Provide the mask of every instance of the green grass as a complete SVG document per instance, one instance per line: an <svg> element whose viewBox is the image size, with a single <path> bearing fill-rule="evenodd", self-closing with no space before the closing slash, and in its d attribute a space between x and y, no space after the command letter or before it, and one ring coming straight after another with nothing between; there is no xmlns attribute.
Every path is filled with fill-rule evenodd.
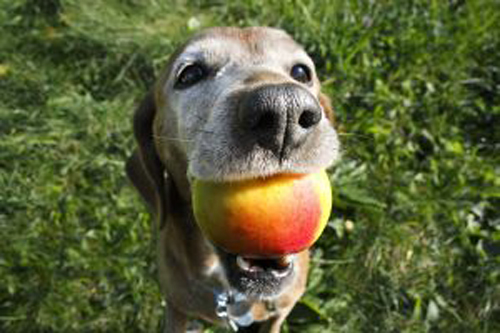
<svg viewBox="0 0 500 333"><path fill-rule="evenodd" d="M284 327L289 332L500 332L500 3L496 1L278 1L274 0L210 1L138 1L17 0L0 2L0 332L155 331L160 325L163 308L157 282L149 215L124 176L123 165L133 145L130 121L134 106L147 90L176 46L197 29L217 25L270 25L284 28L306 47L315 60L327 94L333 99L344 148L343 159L331 173L335 189L334 215L315 249L308 290Z"/></svg>

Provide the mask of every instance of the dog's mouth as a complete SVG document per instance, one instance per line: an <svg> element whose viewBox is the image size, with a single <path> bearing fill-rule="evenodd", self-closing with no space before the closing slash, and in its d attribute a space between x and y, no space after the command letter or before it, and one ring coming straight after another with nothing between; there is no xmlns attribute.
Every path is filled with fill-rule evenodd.
<svg viewBox="0 0 500 333"><path fill-rule="evenodd" d="M269 274L279 279L287 276L292 271L293 267L294 255L286 255L281 257L275 258L253 258L236 255L235 261L238 268L240 270L245 274L250 275L248 276L254 275L256 276L260 274Z"/></svg>
<svg viewBox="0 0 500 333"><path fill-rule="evenodd" d="M222 262L227 279L231 287L251 298L263 299L276 297L283 292L293 279L296 269L296 255L294 254L277 257L250 257L228 253L218 248L218 252Z"/></svg>

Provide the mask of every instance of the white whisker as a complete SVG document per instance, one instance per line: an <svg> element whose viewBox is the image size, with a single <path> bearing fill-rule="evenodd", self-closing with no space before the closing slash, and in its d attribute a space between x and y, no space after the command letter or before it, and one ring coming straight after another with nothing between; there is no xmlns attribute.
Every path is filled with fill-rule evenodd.
<svg viewBox="0 0 500 333"><path fill-rule="evenodd" d="M168 141L185 142L192 142L195 140L189 139L185 139L173 137L158 136L154 136L154 139L163 142Z"/></svg>

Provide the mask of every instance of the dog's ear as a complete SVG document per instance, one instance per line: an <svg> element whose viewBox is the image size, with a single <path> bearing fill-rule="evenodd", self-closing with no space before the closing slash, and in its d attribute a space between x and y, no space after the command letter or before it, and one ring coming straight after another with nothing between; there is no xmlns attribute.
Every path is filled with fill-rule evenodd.
<svg viewBox="0 0 500 333"><path fill-rule="evenodd" d="M333 126L335 126L335 118L333 109L331 105L331 101L329 97L326 95L320 92L319 97L319 101L324 111L326 116L330 121Z"/></svg>
<svg viewBox="0 0 500 333"><path fill-rule="evenodd" d="M166 179L166 172L159 158L154 142L153 123L156 112L154 93L150 92L143 100L135 112L133 122L134 134L138 144L138 148L133 153L126 163L126 171L127 175L142 197L154 215L160 228L164 223L168 191Z"/></svg>

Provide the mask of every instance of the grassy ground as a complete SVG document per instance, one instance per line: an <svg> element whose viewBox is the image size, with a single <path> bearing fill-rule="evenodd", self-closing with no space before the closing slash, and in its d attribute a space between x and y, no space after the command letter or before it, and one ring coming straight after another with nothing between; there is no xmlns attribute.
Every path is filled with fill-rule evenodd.
<svg viewBox="0 0 500 333"><path fill-rule="evenodd" d="M156 331L163 311L156 280L149 216L125 178L122 165L132 146L130 119L134 104L146 91L177 44L197 29L215 25L270 25L285 28L313 54L327 93L332 97L342 131L344 158L331 175L336 188L334 214L315 251L308 292L289 318L285 328L289 332L500 332L500 3L496 1L321 1L289 0L195 1L119 0L105 1L19 0L0 3L0 332Z"/></svg>

